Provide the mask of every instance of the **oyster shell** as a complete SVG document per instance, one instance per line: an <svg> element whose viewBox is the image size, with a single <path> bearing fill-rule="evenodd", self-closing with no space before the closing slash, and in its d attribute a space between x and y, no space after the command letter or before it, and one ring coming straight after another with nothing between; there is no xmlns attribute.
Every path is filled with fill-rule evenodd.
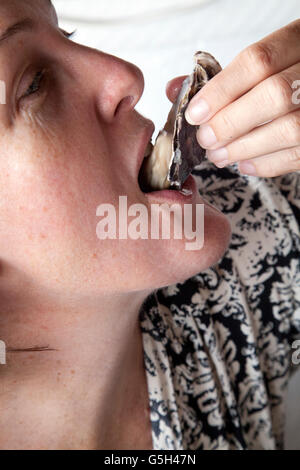
<svg viewBox="0 0 300 470"><path fill-rule="evenodd" d="M205 150L201 148L196 139L196 133L199 127L190 125L185 119L184 114L188 104L191 99L209 80L221 70L220 64L216 61L214 57L208 53L199 51L195 53L194 58L195 63L194 72L184 80L181 90L176 101L171 108L167 121L163 129L159 133L156 139L155 144L149 156L145 158L140 171L139 180L141 188L145 191L164 189L168 188L181 189L184 182L195 167L201 163L205 155Z"/></svg>

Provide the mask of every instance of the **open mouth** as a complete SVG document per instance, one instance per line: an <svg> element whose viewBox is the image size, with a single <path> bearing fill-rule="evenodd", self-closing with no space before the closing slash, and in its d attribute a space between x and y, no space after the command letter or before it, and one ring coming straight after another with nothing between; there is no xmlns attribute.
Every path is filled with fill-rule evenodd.
<svg viewBox="0 0 300 470"><path fill-rule="evenodd" d="M172 157L172 144L171 139L164 135L159 135L154 146L151 141L147 145L147 146L142 164L139 172L138 179L140 189L144 192L149 192L166 189L178 189L173 187L168 179L169 168Z"/></svg>
<svg viewBox="0 0 300 470"><path fill-rule="evenodd" d="M139 186L142 192L151 195L159 196L163 197L168 196L169 199L173 200L177 200L176 194L190 198L197 190L194 180L191 175L188 175L181 185L172 185L168 179L172 157L172 150L168 146L168 142L157 146L157 140L155 146L150 141L147 146L142 164L139 172L138 179Z"/></svg>
<svg viewBox="0 0 300 470"><path fill-rule="evenodd" d="M209 53L198 51L194 56L194 61L195 65L193 73L184 80L178 96L170 111L164 127L159 133L153 146L151 142L148 143L144 158L140 170L138 177L139 186L142 191L146 193L168 189L179 190L184 189L184 184L189 177L193 169L203 161L206 151L201 147L197 141L197 135L198 126L190 125L185 118L185 111L190 101L197 92L215 75L221 71L221 66Z"/></svg>
<svg viewBox="0 0 300 470"><path fill-rule="evenodd" d="M145 152L144 156L139 172L138 177L138 181L140 188L143 192L147 192L151 191L151 189L147 183L146 170L147 161L150 157L154 147L151 140L148 143Z"/></svg>

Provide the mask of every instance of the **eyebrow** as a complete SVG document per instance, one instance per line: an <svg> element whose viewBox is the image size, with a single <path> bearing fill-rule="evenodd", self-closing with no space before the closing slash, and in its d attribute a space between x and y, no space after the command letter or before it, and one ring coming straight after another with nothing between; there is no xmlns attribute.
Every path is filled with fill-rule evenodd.
<svg viewBox="0 0 300 470"><path fill-rule="evenodd" d="M28 31L32 31L34 28L34 22L33 20L29 18L24 18L26 19L21 20L10 26L0 35L0 46L8 39L17 34L21 32Z"/></svg>

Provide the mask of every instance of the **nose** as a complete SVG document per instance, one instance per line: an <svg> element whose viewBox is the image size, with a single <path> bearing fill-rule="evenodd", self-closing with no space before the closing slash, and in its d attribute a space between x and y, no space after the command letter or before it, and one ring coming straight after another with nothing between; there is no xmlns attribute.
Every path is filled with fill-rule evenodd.
<svg viewBox="0 0 300 470"><path fill-rule="evenodd" d="M133 64L119 58L94 49L78 46L81 48L80 67L76 67L81 75L88 93L92 93L94 102L96 103L98 113L103 121L110 124L121 114L134 108L141 97L144 89L144 78L140 69Z"/></svg>

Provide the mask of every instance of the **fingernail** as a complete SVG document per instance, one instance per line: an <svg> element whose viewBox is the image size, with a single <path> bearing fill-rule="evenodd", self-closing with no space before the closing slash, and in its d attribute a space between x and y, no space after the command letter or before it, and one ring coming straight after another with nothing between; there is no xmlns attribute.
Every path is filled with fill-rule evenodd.
<svg viewBox="0 0 300 470"><path fill-rule="evenodd" d="M201 125L197 133L198 140L201 146L205 148L207 148L213 145L217 142L217 139L213 130L209 125Z"/></svg>
<svg viewBox="0 0 300 470"><path fill-rule="evenodd" d="M201 124L199 123L204 120L209 114L210 109L207 103L204 99L200 99L198 100L190 103L185 113L185 117L188 122L193 125Z"/></svg>
<svg viewBox="0 0 300 470"><path fill-rule="evenodd" d="M215 150L209 150L206 152L207 158L213 162L213 163L222 162L228 160L228 152L225 146Z"/></svg>
<svg viewBox="0 0 300 470"><path fill-rule="evenodd" d="M219 168L223 168L229 164L230 163L229 160L224 160L220 162L215 162L214 164Z"/></svg>
<svg viewBox="0 0 300 470"><path fill-rule="evenodd" d="M257 176L257 172L254 165L251 162L247 161L242 161L244 162L240 162L239 167L240 171L244 174L252 176Z"/></svg>

